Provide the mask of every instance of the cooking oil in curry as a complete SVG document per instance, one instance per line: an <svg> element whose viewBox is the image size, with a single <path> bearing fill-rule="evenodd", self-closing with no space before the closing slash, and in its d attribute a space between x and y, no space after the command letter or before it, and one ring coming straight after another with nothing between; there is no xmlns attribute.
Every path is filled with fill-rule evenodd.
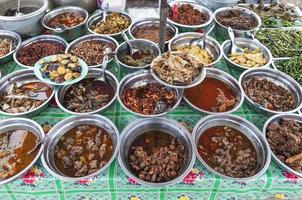
<svg viewBox="0 0 302 200"><path fill-rule="evenodd" d="M203 82L196 86L188 89L185 89L185 97L195 106L199 108L207 111L211 111L211 107L212 108L216 106L216 97L217 99L219 93L218 89L222 90L225 96L229 99L233 98L236 96L232 90L232 89L223 82L219 80L214 78L206 77Z"/></svg>

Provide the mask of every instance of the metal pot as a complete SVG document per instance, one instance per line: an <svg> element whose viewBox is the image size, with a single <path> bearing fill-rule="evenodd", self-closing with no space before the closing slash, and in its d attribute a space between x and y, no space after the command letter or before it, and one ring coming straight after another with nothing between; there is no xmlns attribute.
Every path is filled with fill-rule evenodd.
<svg viewBox="0 0 302 200"><path fill-rule="evenodd" d="M44 143L43 145L44 139L44 132L42 128L39 124L32 120L24 118L10 118L12 119L1 120L0 123L0 133L2 133L13 130L21 130L21 129L30 131L31 133L35 134L41 143L39 150L37 154L30 164L27 166L25 168L15 175L7 179L3 180L0 181L0 185L8 183L20 177L30 170L34 164L39 158L42 153L44 148Z"/></svg>
<svg viewBox="0 0 302 200"><path fill-rule="evenodd" d="M257 127L247 120L238 116L234 115L208 115L197 122L193 130L192 137L194 150L196 155L198 159L208 170L216 175L220 176L223 178L227 178L240 181L244 181L258 178L265 173L269 166L271 159L271 154L269 150L269 145L261 132ZM248 138L252 143L256 151L258 163L258 169L256 174L250 177L242 178L236 178L227 176L218 172L212 168L203 160L198 151L198 141L200 137L206 130L216 126L228 126L238 130Z"/></svg>
<svg viewBox="0 0 302 200"><path fill-rule="evenodd" d="M137 182L144 185L155 187L165 186L173 184L179 182L189 173L193 166L195 161L195 156L193 151L191 139L188 130L176 121L164 118L148 118L144 119L139 119L133 122L127 126L124 130L121 135L121 143L118 161L121 167L126 174L128 176ZM152 130L157 130L164 131L171 135L175 137L182 143L185 148L186 155L186 159L181 174L176 178L172 180L167 182L157 183L153 183L141 180L135 174L132 170L128 159L129 157L129 152L131 145L137 137L146 132Z"/></svg>
<svg viewBox="0 0 302 200"><path fill-rule="evenodd" d="M42 20L42 25L52 34L60 36L66 40L71 41L85 34L85 25L88 18L88 12L84 9L79 7L69 6L64 6L55 9L51 11L44 16ZM52 28L47 25L49 21L49 20L58 15L67 12L74 12L81 15L84 19L85 20L81 23L75 26L67 28L62 29L58 29Z"/></svg>
<svg viewBox="0 0 302 200"><path fill-rule="evenodd" d="M22 37L27 38L35 36L41 34L44 29L41 23L41 19L46 12L46 11L48 7L48 0L25 0L21 1L21 7L39 7L39 9L34 12L31 13L18 16L3 16L5 12L8 8L13 8L14 10L17 6L17 1L7 0L2 0L0 4L0 29L10 30L19 33Z"/></svg>
<svg viewBox="0 0 302 200"><path fill-rule="evenodd" d="M88 11L90 13L94 12L97 8L97 0L49 0L51 5L51 6L55 7L66 6L76 6L81 7Z"/></svg>
<svg viewBox="0 0 302 200"><path fill-rule="evenodd" d="M61 121L54 126L47 135L45 141L45 146L44 151L41 157L42 164L49 173L55 177L61 180L71 181L75 181L90 178L102 172L109 167L109 166L113 161L117 155L119 148L120 144L119 137L119 133L115 125L108 118L98 115L87 115L85 116L75 116L69 117ZM69 177L61 173L56 166L54 160L54 149L60 138L71 129L81 125L92 125L97 126L105 130L109 135L112 141L113 147L113 153L111 158L106 165L101 168L97 171L89 175L82 177Z"/></svg>

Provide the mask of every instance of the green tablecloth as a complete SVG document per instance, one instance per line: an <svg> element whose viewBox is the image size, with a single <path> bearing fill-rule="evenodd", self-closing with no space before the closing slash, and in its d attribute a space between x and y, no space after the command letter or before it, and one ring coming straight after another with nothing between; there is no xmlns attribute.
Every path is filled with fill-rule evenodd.
<svg viewBox="0 0 302 200"><path fill-rule="evenodd" d="M100 199L139 200L161 200L165 199L172 200L184 200L217 199L221 200L254 199L302 199L302 179L284 171L272 162L266 174L259 178L254 180L241 182L223 179L212 174L202 166L200 162L196 161L194 167L188 176L180 183L162 188L152 188L136 184L133 180L129 179L118 165L117 161L114 161L106 171L93 178L76 182L64 182L54 178L45 170L39 161L26 175L15 181L0 187L0 199L35 200L53 200L57 199L62 200L96 200ZM112 120L118 128L120 132L131 122L137 118L137 117L125 111L116 101L106 112L101 114ZM166 117L174 119L181 122L186 122L192 128L198 120L205 116L193 110L183 101L178 108ZM41 124L49 123L51 126L70 115L65 113L57 107L54 101L46 110L31 118ZM261 130L267 117L252 110L245 104L234 114L242 116L253 123ZM0 66L1 71L6 75L20 69L22 69L13 62ZM238 79L240 72L226 66L223 60L218 63L216 67L229 73ZM120 80L125 74L114 61L109 68ZM0 120L8 117L0 115Z"/></svg>

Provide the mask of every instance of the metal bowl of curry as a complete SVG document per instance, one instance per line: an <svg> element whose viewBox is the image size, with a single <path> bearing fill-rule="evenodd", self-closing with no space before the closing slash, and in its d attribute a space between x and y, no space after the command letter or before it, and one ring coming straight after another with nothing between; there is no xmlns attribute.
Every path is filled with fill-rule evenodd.
<svg viewBox="0 0 302 200"><path fill-rule="evenodd" d="M42 128L39 124L32 120L24 118L14 118L10 119L0 120L0 139L1 147L2 155L1 153L0 176L0 185L8 183L18 178L27 172L34 164L38 159L42 153L44 146L43 142L44 140L44 133Z"/></svg>
<svg viewBox="0 0 302 200"><path fill-rule="evenodd" d="M244 181L257 178L264 174L268 168L271 160L271 155L268 143L259 129L249 121L241 117L234 115L208 115L197 122L193 130L192 138L194 150L199 161L211 172L221 177L240 181Z"/></svg>
<svg viewBox="0 0 302 200"><path fill-rule="evenodd" d="M84 116L75 116L69 117L61 121L54 126L47 135L45 142L45 148L41 158L43 166L52 175L60 180L73 181L84 179L92 177L104 171L114 160L118 152L120 143L119 142L119 133L115 125L108 118L98 115L88 115Z"/></svg>
<svg viewBox="0 0 302 200"><path fill-rule="evenodd" d="M237 80L227 73L221 70L213 68L206 68L206 76L204 80L198 85L194 87L190 88L184 90L184 99L191 107L200 112L208 114L229 114L239 109L242 105L244 101L244 93Z"/></svg>
<svg viewBox="0 0 302 200"><path fill-rule="evenodd" d="M34 70L27 69L14 72L4 77L0 81L0 114L7 115L12 117L21 116L32 116L37 114L47 107L50 101L55 94L54 87L42 82L38 79L36 77L33 71Z"/></svg>

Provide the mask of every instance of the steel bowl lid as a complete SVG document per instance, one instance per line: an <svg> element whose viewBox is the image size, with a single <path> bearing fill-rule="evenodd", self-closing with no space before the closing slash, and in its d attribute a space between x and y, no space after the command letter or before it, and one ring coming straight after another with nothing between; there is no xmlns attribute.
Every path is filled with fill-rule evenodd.
<svg viewBox="0 0 302 200"><path fill-rule="evenodd" d="M159 118L155 117L155 118L138 119L134 121L125 128L121 134L121 146L119 154L118 159L119 164L128 177L129 177L136 181L137 183L148 186L157 187L170 185L179 182L189 173L193 166L195 162L195 155L193 151L191 138L190 134L186 128L176 121L170 119L164 118ZM144 181L138 178L132 171L129 165L128 159L129 149L134 140L140 135L144 133L149 130L164 130L164 132L176 137L185 147L187 154L185 162L185 166L181 174L176 178L172 180L167 182L155 183Z"/></svg>
<svg viewBox="0 0 302 200"><path fill-rule="evenodd" d="M117 91L117 98L119 102L125 110L140 117L157 117L165 115L169 112L173 111L180 103L182 99L183 95L183 90L167 87L167 89L172 90L176 92L177 99L174 105L174 106L162 113L151 115L146 115L132 111L123 103L122 98L122 94L125 89L129 88L142 86L147 84L148 83L158 83L153 77L150 72L149 70L142 70L126 75L120 82Z"/></svg>
<svg viewBox="0 0 302 200"><path fill-rule="evenodd" d="M271 155L269 149L269 145L261 132L257 127L247 120L241 117L234 115L208 115L198 121L193 130L192 137L193 148L198 159L209 171L221 177L240 181L244 181L254 179L259 177L265 173L268 168L270 164L271 159ZM254 175L250 177L242 178L236 178L225 175L218 172L212 168L203 160L198 151L198 141L200 137L204 132L206 130L213 127L218 126L224 126L226 125L238 130L248 138L253 144L256 151L258 163L258 172Z"/></svg>
<svg viewBox="0 0 302 200"><path fill-rule="evenodd" d="M252 101L246 94L244 91L244 94L245 98L248 102L250 104L257 109L269 114L283 114L296 112L302 108L302 89L300 85L293 78L286 74L277 70L266 68L259 68L257 69L249 69L242 73L239 79L239 83L243 88L243 83L248 80L255 76L259 77L262 79L268 79L268 80L273 82L276 84L281 86L290 91L293 95L296 102L295 108L291 110L287 111L276 111L270 110L257 103Z"/></svg>
<svg viewBox="0 0 302 200"><path fill-rule="evenodd" d="M0 120L0 134L8 131L13 130L24 129L29 131L37 136L37 137L41 143L37 154L30 164L28 165L22 170L18 173L11 177L7 179L0 181L0 185L2 185L10 182L13 181L21 176L27 172L34 165L41 155L43 151L44 147L44 136L45 138L44 132L41 126L36 122L30 119L22 118L12 118L10 119Z"/></svg>

